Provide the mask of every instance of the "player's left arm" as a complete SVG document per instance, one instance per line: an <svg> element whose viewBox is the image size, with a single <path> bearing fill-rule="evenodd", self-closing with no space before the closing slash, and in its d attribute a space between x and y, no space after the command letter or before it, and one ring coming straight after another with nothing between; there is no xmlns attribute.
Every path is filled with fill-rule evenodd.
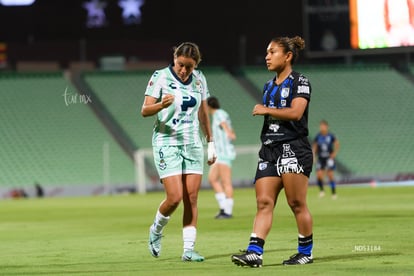
<svg viewBox="0 0 414 276"><path fill-rule="evenodd" d="M207 142L212 142L213 140L212 131L211 131L209 115L208 114L208 109L207 102L206 100L202 100L198 113L198 118L200 123L201 129L206 138Z"/></svg>
<svg viewBox="0 0 414 276"><path fill-rule="evenodd" d="M253 116L258 115L269 115L276 118L281 120L298 121L302 118L308 104L308 99L301 97L297 97L292 100L290 107L279 109L266 107L261 104L256 104L252 112Z"/></svg>
<svg viewBox="0 0 414 276"><path fill-rule="evenodd" d="M275 118L280 120L293 121L297 121L301 120L310 100L311 88L309 81L305 76L299 75L295 80L293 84L292 91L292 100L290 106L278 109L279 108L269 108L261 104L257 104L254 108L252 112L253 116L258 115L269 115Z"/></svg>
<svg viewBox="0 0 414 276"><path fill-rule="evenodd" d="M333 146L333 151L330 156L331 159L335 159L337 155L337 154L339 151L340 145L339 141L335 136L335 140Z"/></svg>
<svg viewBox="0 0 414 276"><path fill-rule="evenodd" d="M214 164L217 158L216 152L211 129L209 117L208 110L207 100L202 100L198 113L198 118L200 123L201 129L205 136L207 141L208 147L207 152L208 156L207 161L208 165L210 165Z"/></svg>
<svg viewBox="0 0 414 276"><path fill-rule="evenodd" d="M221 122L220 126L225 132L228 138L228 139L232 141L236 139L236 135L233 129L224 121L222 122Z"/></svg>

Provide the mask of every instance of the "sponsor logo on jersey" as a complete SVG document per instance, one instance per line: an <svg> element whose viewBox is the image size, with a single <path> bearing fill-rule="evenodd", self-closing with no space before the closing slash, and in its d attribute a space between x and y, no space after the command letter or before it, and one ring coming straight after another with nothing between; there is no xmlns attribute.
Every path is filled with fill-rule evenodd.
<svg viewBox="0 0 414 276"><path fill-rule="evenodd" d="M276 164L277 170L278 175L280 176L285 173L297 173L297 174L305 172L304 171L303 166L300 165L296 157L292 158L281 158L279 157Z"/></svg>
<svg viewBox="0 0 414 276"><path fill-rule="evenodd" d="M193 122L193 120L187 119L183 119L173 118L172 121L173 125L176 125L180 123L183 124L192 124Z"/></svg>
<svg viewBox="0 0 414 276"><path fill-rule="evenodd" d="M272 143L272 140L268 139L262 144L267 145L268 145Z"/></svg>
<svg viewBox="0 0 414 276"><path fill-rule="evenodd" d="M277 172L279 176L280 176L285 173L295 173L299 174L304 172L303 166L299 164L294 152L293 151L290 147L290 144L283 144L283 152L282 157L283 158L279 157L276 163Z"/></svg>
<svg viewBox="0 0 414 276"><path fill-rule="evenodd" d="M277 132L280 127L278 124L270 124L269 126L269 130L272 130L273 132Z"/></svg>
<svg viewBox="0 0 414 276"><path fill-rule="evenodd" d="M298 86L298 90L297 93L300 94L310 94L309 87L310 86Z"/></svg>
<svg viewBox="0 0 414 276"><path fill-rule="evenodd" d="M298 80L300 84L307 85L309 84L309 81L305 76L301 75Z"/></svg>
<svg viewBox="0 0 414 276"><path fill-rule="evenodd" d="M180 120L176 118L174 118L173 117L172 122L174 125L178 124Z"/></svg>

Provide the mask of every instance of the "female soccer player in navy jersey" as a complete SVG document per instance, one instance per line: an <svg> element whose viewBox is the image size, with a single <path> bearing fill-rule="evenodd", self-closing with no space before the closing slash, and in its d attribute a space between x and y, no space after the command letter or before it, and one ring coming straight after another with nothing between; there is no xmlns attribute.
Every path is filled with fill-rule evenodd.
<svg viewBox="0 0 414 276"><path fill-rule="evenodd" d="M202 72L196 69L201 60L201 56L198 46L191 42L184 42L175 48L173 65L154 72L146 88L145 97L141 112L144 117L156 115L152 140L154 160L159 175L165 189L166 197L160 204L149 232L148 248L153 257L159 257L161 252L161 241L163 229L182 200L184 205L182 224L183 228L183 261L203 261L204 257L194 250L198 213L197 200L202 178L204 158L203 146L199 135L200 127L206 136L208 144L208 165L213 164L216 159L215 148L209 118L207 100L209 93L206 80Z"/></svg>
<svg viewBox="0 0 414 276"><path fill-rule="evenodd" d="M273 213L280 191L284 188L288 204L295 216L298 233L298 243L297 252L288 259L283 261L284 265L308 264L313 262L312 252L313 242L312 217L308 209L306 199L309 177L312 169L313 161L312 149L308 139L308 115L311 87L309 80L302 74L293 70L292 66L296 60L300 50L304 49L305 43L301 37L278 37L271 40L267 48L266 63L268 70L276 73L275 77L267 82L264 86L262 103L255 105L252 112L253 116L263 116L264 120L261 135L262 146L259 152L259 159L256 171L255 182L257 209L252 231L247 249L243 254L232 255L231 259L235 264L243 266L258 267L262 266L265 241L272 227Z"/></svg>
<svg viewBox="0 0 414 276"><path fill-rule="evenodd" d="M336 167L335 159L337 154L339 150L339 141L335 135L329 131L329 126L327 120L322 120L319 127L319 131L315 137L312 145L314 156L314 160L316 160L316 165L317 183L320 190L319 196L322 197L325 195L323 182L326 175L328 176L330 187L331 187L332 199L337 199L336 188L336 184L334 174Z"/></svg>

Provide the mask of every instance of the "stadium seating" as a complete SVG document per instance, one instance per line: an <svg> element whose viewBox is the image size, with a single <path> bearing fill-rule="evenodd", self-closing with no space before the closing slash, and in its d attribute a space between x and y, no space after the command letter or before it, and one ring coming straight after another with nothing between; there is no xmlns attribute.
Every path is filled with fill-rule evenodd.
<svg viewBox="0 0 414 276"><path fill-rule="evenodd" d="M385 65L380 64L371 66L366 65L354 66L298 66L294 69L305 74L310 79L312 86L312 97L310 107L310 138L317 134L320 119L325 119L329 122L331 131L337 135L341 143L341 149L338 158L351 172L355 176L383 176L412 171L414 162L412 138L414 134L414 129L411 125L414 120L414 114L411 110L414 99L414 85L397 72ZM269 79L269 73L266 69L250 68L244 70L247 77L261 89L265 80Z"/></svg>
<svg viewBox="0 0 414 276"><path fill-rule="evenodd" d="M151 148L152 131L155 117L145 118L141 116L140 112L144 97L144 93L148 82L152 72L143 70L145 71L117 72L98 72L84 73L83 77L86 82L92 89L99 98L107 110L135 144L135 147L142 148Z"/></svg>
<svg viewBox="0 0 414 276"><path fill-rule="evenodd" d="M230 73L221 68L216 68L214 69L205 69L204 73L206 76L210 93L212 96L216 96L219 99L221 107L228 112L231 117L232 123L237 135L237 139L235 141L235 145L244 145L259 144L260 142L259 134L262 126L262 119L251 115L253 108L257 101Z"/></svg>
<svg viewBox="0 0 414 276"><path fill-rule="evenodd" d="M106 173L111 183L134 183L134 172L133 163L108 133L90 109L88 100L79 96L74 88L64 79L63 74L59 73L5 73L0 75L0 107L2 115L2 135L0 135L0 186L15 187L28 187L37 182L41 185L52 186L75 185L100 185L104 183L103 160L104 145L108 145L109 151L109 169Z"/></svg>

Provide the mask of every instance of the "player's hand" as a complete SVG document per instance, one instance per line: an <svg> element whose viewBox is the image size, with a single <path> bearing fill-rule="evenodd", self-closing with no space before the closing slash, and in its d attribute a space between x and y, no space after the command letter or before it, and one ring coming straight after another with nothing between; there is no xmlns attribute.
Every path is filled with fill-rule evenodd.
<svg viewBox="0 0 414 276"><path fill-rule="evenodd" d="M170 94L165 94L162 98L161 102L162 108L165 108L171 105L174 101L174 95Z"/></svg>
<svg viewBox="0 0 414 276"><path fill-rule="evenodd" d="M258 115L266 115L267 109L264 105L260 104L256 104L253 109L252 114L253 116Z"/></svg>
<svg viewBox="0 0 414 276"><path fill-rule="evenodd" d="M208 155L208 159L207 161L208 165L211 165L216 161L217 157L216 153L215 146L214 142L208 142L208 147L207 151Z"/></svg>

